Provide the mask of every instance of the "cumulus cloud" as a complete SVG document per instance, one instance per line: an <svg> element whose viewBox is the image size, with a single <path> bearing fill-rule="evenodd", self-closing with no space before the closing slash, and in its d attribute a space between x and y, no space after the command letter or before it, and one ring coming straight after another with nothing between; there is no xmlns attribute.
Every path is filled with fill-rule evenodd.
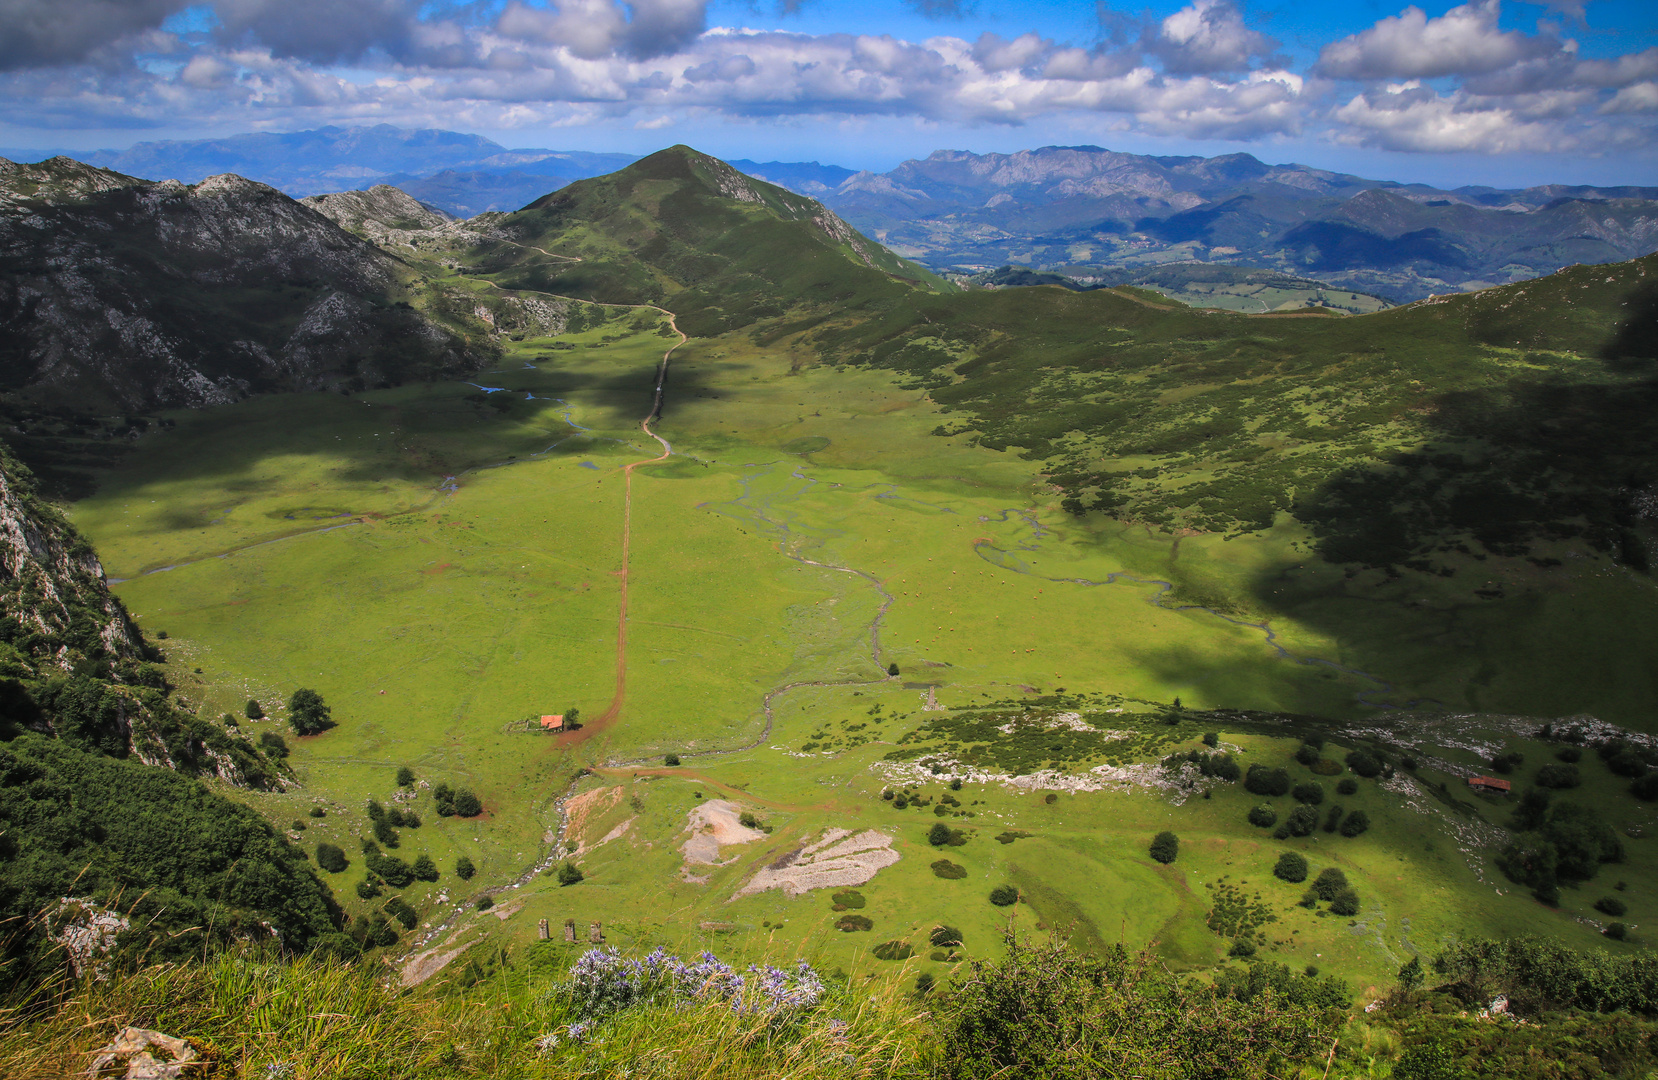
<svg viewBox="0 0 1658 1080"><path fill-rule="evenodd" d="M1146 52L1160 58L1166 71L1180 74L1214 74L1247 71L1256 61L1266 59L1278 45L1276 41L1245 26L1241 11L1229 0L1199 0L1163 19L1154 33L1148 33L1142 41Z"/></svg>
<svg viewBox="0 0 1658 1080"><path fill-rule="evenodd" d="M99 50L144 31L157 29L168 16L185 7L190 0L0 0L0 70L50 66L83 61Z"/></svg>
<svg viewBox="0 0 1658 1080"><path fill-rule="evenodd" d="M1387 149L1421 152L1481 152L1485 153L1562 151L1572 149L1575 143L1556 126L1522 119L1512 108L1473 105L1455 94L1444 96L1414 80L1361 94L1335 110L1334 116L1348 126L1343 140Z"/></svg>
<svg viewBox="0 0 1658 1080"><path fill-rule="evenodd" d="M375 48L395 57L408 54L418 13L418 0L214 0L214 10L220 22L216 35L228 44L267 46L275 55L293 57L321 64L355 60Z"/></svg>
<svg viewBox="0 0 1658 1080"><path fill-rule="evenodd" d="M1430 78L1487 73L1558 51L1562 44L1551 36L1534 36L1498 29L1499 0L1478 0L1450 9L1444 16L1429 19L1423 10L1412 5L1399 15L1383 19L1369 29L1329 45L1322 50L1316 67L1319 73L1333 78L1364 79Z"/></svg>
<svg viewBox="0 0 1658 1080"><path fill-rule="evenodd" d="M595 59L619 52L642 58L664 55L683 49L705 31L708 0L633 0L625 6L617 0L558 0L556 6L542 9L513 0L503 11L496 25L497 32L507 37L563 46L582 59Z"/></svg>

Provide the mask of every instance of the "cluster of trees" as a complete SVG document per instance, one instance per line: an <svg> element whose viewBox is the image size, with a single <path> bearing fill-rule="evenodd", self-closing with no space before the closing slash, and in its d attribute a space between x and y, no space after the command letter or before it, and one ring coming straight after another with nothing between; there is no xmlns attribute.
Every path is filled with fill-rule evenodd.
<svg viewBox="0 0 1658 1080"><path fill-rule="evenodd" d="M1203 776L1216 778L1228 782L1235 782L1241 777L1242 772L1235 758L1227 753L1206 753L1202 751L1193 750L1171 755L1162 762L1163 768L1173 771L1189 763L1197 766Z"/></svg>
<svg viewBox="0 0 1658 1080"><path fill-rule="evenodd" d="M474 793L467 789L453 789L446 783L440 783L433 789L434 803L437 813L442 817L455 816L466 818L476 817L483 812L482 803Z"/></svg>
<svg viewBox="0 0 1658 1080"><path fill-rule="evenodd" d="M395 828L419 828L422 823L418 813L411 809L407 810L395 807L388 810L372 798L367 800L366 811L371 823L372 834L377 842L396 849L400 842Z"/></svg>
<svg viewBox="0 0 1658 1080"><path fill-rule="evenodd" d="M1500 854L1497 864L1511 880L1529 887L1537 899L1551 906L1559 906L1559 885L1591 881L1603 864L1623 862L1625 855L1623 841L1599 815L1584 806L1568 802L1553 803L1550 791L1540 787L1529 790L1520 799L1509 825L1518 835Z"/></svg>
<svg viewBox="0 0 1658 1080"><path fill-rule="evenodd" d="M1331 913L1343 916L1352 916L1357 914L1360 908L1360 896L1349 883L1343 871L1332 866L1320 872L1303 895L1300 903L1303 907L1316 908L1319 902L1329 902ZM1305 864L1303 860L1302 876L1301 880L1305 880Z"/></svg>

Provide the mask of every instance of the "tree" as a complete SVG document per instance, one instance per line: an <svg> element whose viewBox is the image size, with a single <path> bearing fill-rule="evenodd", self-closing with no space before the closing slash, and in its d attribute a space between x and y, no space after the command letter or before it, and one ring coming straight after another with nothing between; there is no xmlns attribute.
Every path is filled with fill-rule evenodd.
<svg viewBox="0 0 1658 1080"><path fill-rule="evenodd" d="M1202 736L1202 741L1204 745L1213 748L1217 747L1219 742L1219 734L1214 732L1206 733Z"/></svg>
<svg viewBox="0 0 1658 1080"><path fill-rule="evenodd" d="M418 916L414 908L400 897L393 897L385 906L385 910L400 922L407 929L412 930L418 922Z"/></svg>
<svg viewBox="0 0 1658 1080"><path fill-rule="evenodd" d="M560 866L557 872L557 879L560 885L566 887L579 883L584 879L584 875L577 865L566 859Z"/></svg>
<svg viewBox="0 0 1658 1080"><path fill-rule="evenodd" d="M436 882L440 876L435 864L428 854L423 853L415 860L412 869L416 879L428 882Z"/></svg>
<svg viewBox="0 0 1658 1080"><path fill-rule="evenodd" d="M455 869L456 875L464 881L469 880L475 875L476 869L472 861L466 856L463 855L457 858Z"/></svg>
<svg viewBox="0 0 1658 1080"><path fill-rule="evenodd" d="M1293 798L1298 802L1311 806L1320 805L1324 800L1325 795L1322 786L1316 782L1305 782L1294 787L1291 793Z"/></svg>
<svg viewBox="0 0 1658 1080"><path fill-rule="evenodd" d="M1179 842L1177 835L1170 831L1162 831L1155 836L1149 848L1149 854L1156 861L1163 864L1169 864L1174 862L1178 856Z"/></svg>
<svg viewBox="0 0 1658 1080"><path fill-rule="evenodd" d="M453 804L455 815L464 818L476 817L482 813L483 807L477 796L468 789L460 789L455 792Z"/></svg>
<svg viewBox="0 0 1658 1080"><path fill-rule="evenodd" d="M1339 891L1347 887L1348 881L1343 871L1338 868L1330 867L1320 872L1315 879L1311 888L1320 900L1331 901Z"/></svg>
<svg viewBox="0 0 1658 1080"><path fill-rule="evenodd" d="M1291 782L1288 772L1284 768L1253 765L1247 771L1244 782L1246 790L1258 795L1273 797L1285 795L1291 790Z"/></svg>
<svg viewBox="0 0 1658 1080"><path fill-rule="evenodd" d="M331 720L331 710L316 691L305 688L295 690L288 703L289 721L295 733L301 736L309 736L318 734L330 727L334 726Z"/></svg>
<svg viewBox="0 0 1658 1080"><path fill-rule="evenodd" d="M1306 836L1312 834L1318 823L1318 811L1310 805L1297 805L1287 819L1284 827L1291 836Z"/></svg>
<svg viewBox="0 0 1658 1080"><path fill-rule="evenodd" d="M447 783L440 783L433 789L434 805L437 813L442 817L453 816L455 812L454 804L455 794Z"/></svg>
<svg viewBox="0 0 1658 1080"><path fill-rule="evenodd" d="M1381 760L1364 750L1355 750L1347 755L1345 759L1347 766L1355 773L1362 777L1373 778L1381 773L1383 766Z"/></svg>
<svg viewBox="0 0 1658 1080"><path fill-rule="evenodd" d="M411 787L415 782L415 774L407 765L399 767L396 774L396 782L399 787Z"/></svg>
<svg viewBox="0 0 1658 1080"><path fill-rule="evenodd" d="M1358 913L1360 906L1360 899L1357 891L1349 887L1339 890L1331 900L1329 910L1335 915L1352 917Z"/></svg>
<svg viewBox="0 0 1658 1080"><path fill-rule="evenodd" d="M365 879L357 883L355 890L359 898L366 900L375 898L381 894L379 886L373 877L365 877Z"/></svg>
<svg viewBox="0 0 1658 1080"><path fill-rule="evenodd" d="M1337 783L1337 793L1343 796L1351 796L1357 793L1358 789L1357 781L1350 777L1345 777Z"/></svg>
<svg viewBox="0 0 1658 1080"><path fill-rule="evenodd" d="M951 829L941 821L934 824L927 835L928 842L935 847L945 846L951 838Z"/></svg>
<svg viewBox="0 0 1658 1080"><path fill-rule="evenodd" d="M275 732L266 731L261 733L259 739L259 746L266 756L277 759L286 759L291 751L282 736Z"/></svg>
<svg viewBox="0 0 1658 1080"><path fill-rule="evenodd" d="M1595 909L1609 916L1620 917L1627 913L1627 904L1619 898L1607 896L1600 899L1594 904Z"/></svg>
<svg viewBox="0 0 1658 1080"><path fill-rule="evenodd" d="M1278 859L1273 870L1274 875L1280 879L1290 883L1299 883L1305 880L1308 874L1308 865L1305 857L1296 852L1285 852Z"/></svg>
<svg viewBox="0 0 1658 1080"><path fill-rule="evenodd" d="M318 844L316 851L316 859L319 867L328 872L335 873L343 872L349 864L344 852L340 847L334 844L324 842Z"/></svg>
<svg viewBox="0 0 1658 1080"><path fill-rule="evenodd" d="M674 753L669 753L665 755L664 762L665 766L670 767L678 767L680 764L680 759L678 755Z"/></svg>
<svg viewBox="0 0 1658 1080"><path fill-rule="evenodd" d="M895 662L888 664L887 673L890 677L898 677L900 673L899 665Z"/></svg>
<svg viewBox="0 0 1658 1080"><path fill-rule="evenodd" d="M1015 904L1019 898L1019 891L1010 884L1003 884L992 889L989 895L989 899L992 904L1001 907L1005 907Z"/></svg>
<svg viewBox="0 0 1658 1080"><path fill-rule="evenodd" d="M265 718L265 714L259 702L255 699L250 698L245 707L244 714L248 719L257 720Z"/></svg>
<svg viewBox="0 0 1658 1080"><path fill-rule="evenodd" d="M1339 830L1342 836L1350 838L1357 836L1368 830L1370 823L1368 816L1363 810L1356 810L1349 813L1343 821Z"/></svg>
<svg viewBox="0 0 1658 1080"><path fill-rule="evenodd" d="M1249 811L1248 819L1251 824L1262 828L1269 828L1277 823L1277 814L1272 806L1265 804L1261 804L1254 807Z"/></svg>

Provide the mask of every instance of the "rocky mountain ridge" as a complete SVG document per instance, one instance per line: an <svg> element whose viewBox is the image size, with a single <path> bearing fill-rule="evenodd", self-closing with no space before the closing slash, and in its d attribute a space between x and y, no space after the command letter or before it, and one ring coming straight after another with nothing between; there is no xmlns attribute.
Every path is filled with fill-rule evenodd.
<svg viewBox="0 0 1658 1080"><path fill-rule="evenodd" d="M0 388L39 403L110 412L224 403L259 392L373 385L471 371L489 355L489 331L465 309L435 303L440 293L415 268L270 187L225 174L189 186L173 180L150 182L59 157L33 166L0 160Z"/></svg>

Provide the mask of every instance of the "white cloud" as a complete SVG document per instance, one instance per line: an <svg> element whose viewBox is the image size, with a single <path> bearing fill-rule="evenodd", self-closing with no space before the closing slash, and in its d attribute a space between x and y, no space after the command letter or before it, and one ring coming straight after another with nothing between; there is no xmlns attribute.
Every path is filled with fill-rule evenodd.
<svg viewBox="0 0 1658 1080"><path fill-rule="evenodd" d="M1255 61L1266 58L1278 45L1274 40L1247 27L1240 11L1230 0L1198 0L1162 20L1155 35L1147 35L1143 42L1145 50L1161 60L1166 71L1179 74L1211 74L1241 72L1249 69Z"/></svg>
<svg viewBox="0 0 1658 1080"><path fill-rule="evenodd" d="M1329 77L1356 79L1421 78L1488 73L1557 51L1562 47L1557 38L1502 31L1498 28L1499 0L1479 0L1450 9L1444 16L1429 20L1422 9L1412 6L1399 15L1383 19L1369 29L1324 47L1316 68Z"/></svg>
<svg viewBox="0 0 1658 1080"><path fill-rule="evenodd" d="M1512 108L1480 107L1461 100L1460 96L1442 96L1414 81L1361 94L1334 110L1334 117L1347 127L1340 137L1345 141L1397 150L1420 152L1481 152L1485 153L1565 151L1574 148L1575 142L1556 125L1523 120Z"/></svg>

